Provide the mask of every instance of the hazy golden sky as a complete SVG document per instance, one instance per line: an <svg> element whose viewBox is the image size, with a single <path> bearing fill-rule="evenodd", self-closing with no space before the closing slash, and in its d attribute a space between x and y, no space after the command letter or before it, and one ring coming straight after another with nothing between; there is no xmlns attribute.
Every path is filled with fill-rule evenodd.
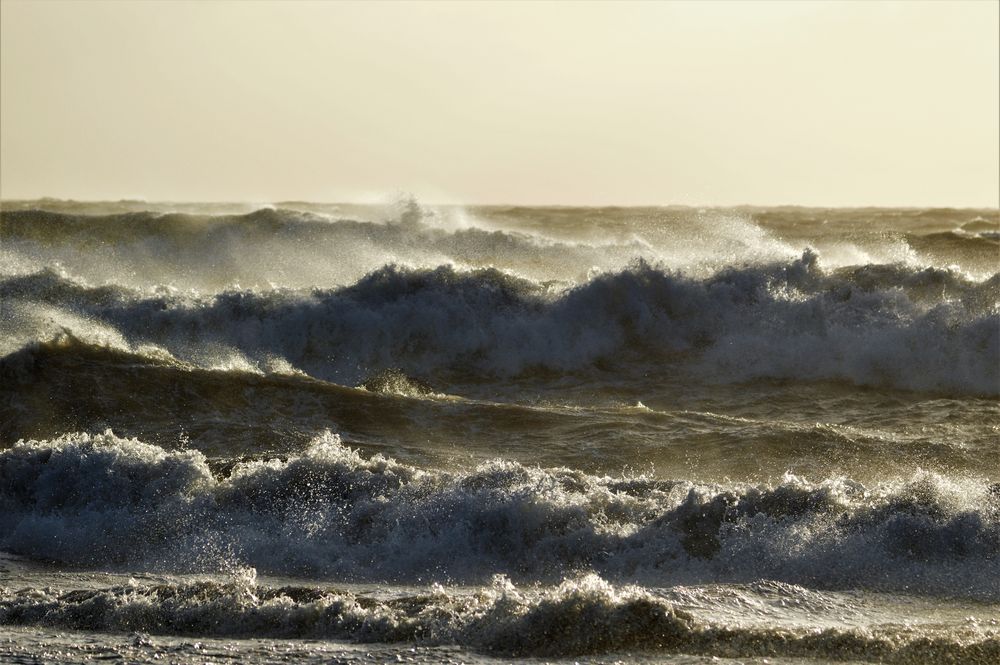
<svg viewBox="0 0 1000 665"><path fill-rule="evenodd" d="M0 77L0 196L178 200L365 200L403 189L433 201L608 204L767 204L998 205L1000 170L1000 19L997 2L861 3L479 3L72 2L3 0Z"/></svg>

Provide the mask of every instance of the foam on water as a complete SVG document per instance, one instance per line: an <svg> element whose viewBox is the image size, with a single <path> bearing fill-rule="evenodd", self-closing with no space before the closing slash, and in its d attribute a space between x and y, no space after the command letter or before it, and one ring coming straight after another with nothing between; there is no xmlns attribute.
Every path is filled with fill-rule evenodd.
<svg viewBox="0 0 1000 665"><path fill-rule="evenodd" d="M321 291L230 291L208 298L171 294L149 297L115 287L87 287L49 271L0 281L0 294L12 303L58 309L115 330L131 343L160 345L181 359L213 367L220 352L262 367L277 359L318 378L355 385L376 371L397 368L414 375L478 374L502 378L539 370L574 373L614 359L641 362L643 373L692 366L700 380L733 382L761 378L850 381L854 384L960 394L1000 395L1000 275L986 281L973 281L953 271L892 265L823 270L815 253L807 250L800 259L787 263L722 270L704 279L688 277L640 262L621 272L602 274L575 288L557 289L493 269L459 271L447 266L414 271L387 265L347 288ZM46 333L15 312L5 325L45 337Z"/></svg>
<svg viewBox="0 0 1000 665"><path fill-rule="evenodd" d="M383 600L342 592L300 587L267 588L254 585L252 579L228 584L213 582L130 586L64 593L42 590L0 590L0 623L50 626L93 631L128 631L154 634L339 639L363 642L405 642L423 644L457 644L485 652L513 656L560 657L640 649L740 657L846 657L892 663L925 662L929 658L969 663L988 663L1000 656L1000 637L991 632L927 639L904 629L874 631L841 629L809 630L722 627L700 623L691 615L635 587L615 588L594 575L568 580L546 591L520 590L501 576L476 593L450 594L441 586L430 594Z"/></svg>
<svg viewBox="0 0 1000 665"><path fill-rule="evenodd" d="M597 477L566 469L539 469L499 460L459 473L415 468L378 455L364 458L331 435L320 436L301 455L238 463L223 477L214 476L204 456L194 451L173 452L110 434L70 436L53 441L22 443L0 453L0 548L35 558L90 565L117 565L179 571L212 570L235 562L269 572L362 581L484 580L499 573L526 580L554 580L576 571L595 571L611 579L640 579L659 585L682 582L769 578L827 588L867 588L1000 599L1000 489L983 481L926 474L868 487L842 478L813 482L789 476L778 484L714 486L640 477Z"/></svg>

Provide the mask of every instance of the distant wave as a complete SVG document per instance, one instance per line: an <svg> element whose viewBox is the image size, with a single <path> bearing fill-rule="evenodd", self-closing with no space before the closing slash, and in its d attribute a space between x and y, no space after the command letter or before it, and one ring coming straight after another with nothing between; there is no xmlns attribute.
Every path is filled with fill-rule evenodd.
<svg viewBox="0 0 1000 665"><path fill-rule="evenodd" d="M922 249L926 251L951 251L965 256L978 255L994 259L998 267L1000 267L1000 232L995 228L974 232L956 230L919 235L911 233L908 237L908 242L917 249Z"/></svg>
<svg viewBox="0 0 1000 665"><path fill-rule="evenodd" d="M991 234L995 234L1000 231L1000 215L994 214L990 220L979 215L974 219L961 225L961 230L968 233L978 233L984 235Z"/></svg>
<svg viewBox="0 0 1000 665"><path fill-rule="evenodd" d="M269 573L402 582L441 580L481 582L500 572L518 580L556 580L579 571L658 585L765 578L829 589L863 588L1000 600L1000 487L980 481L927 474L867 487L843 478L812 483L791 476L774 485L702 485L637 476L598 477L567 469L539 469L499 460L459 473L409 466L378 455L366 459L329 434L318 437L303 453L285 458L240 462L221 476L213 475L203 454L193 451L174 452L107 433L20 443L0 453L0 549L34 558L83 565L119 565L169 571L216 571L227 565L248 565Z"/></svg>
<svg viewBox="0 0 1000 665"><path fill-rule="evenodd" d="M355 386L376 372L392 368L420 377L517 376L532 372L663 372L689 367L708 381L738 382L761 378L846 381L856 384L957 394L1000 395L1000 275L978 282L951 270L879 264L825 271L811 250L794 262L724 269L706 278L687 277L639 261L626 270L598 275L575 288L558 288L490 268L464 271L449 266L418 270L386 265L347 287L329 290L233 290L209 297L167 292L156 296L117 287L88 287L49 270L0 280L0 297L30 320L17 327L43 342L64 329L87 341L87 326L103 326L132 346L156 345L189 362L209 367L227 352L263 370L277 359L311 376ZM34 307L45 307L45 317L29 317Z"/></svg>
<svg viewBox="0 0 1000 665"><path fill-rule="evenodd" d="M152 276L157 283L215 289L235 283L268 285L272 280L295 287L353 282L378 263L389 260L412 265L451 263L470 266L495 265L541 278L550 275L581 277L594 266L622 265L634 257L655 257L649 246L636 239L604 243L562 242L523 232L482 228L440 228L421 220L420 213L380 222L335 219L319 213L267 208L248 213L224 215L136 212L107 215L84 215L35 210L0 211L0 236L14 252L39 259L35 263L47 266L59 261L86 275L102 275L124 283L135 282L129 276L137 273ZM80 264L75 259L82 251L94 258L108 257L121 274Z"/></svg>

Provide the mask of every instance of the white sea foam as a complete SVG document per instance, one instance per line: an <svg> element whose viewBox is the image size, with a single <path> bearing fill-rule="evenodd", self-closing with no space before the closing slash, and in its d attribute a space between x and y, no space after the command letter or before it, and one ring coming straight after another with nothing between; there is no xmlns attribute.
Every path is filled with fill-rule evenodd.
<svg viewBox="0 0 1000 665"><path fill-rule="evenodd" d="M53 441L21 443L0 453L0 548L39 559L179 571L219 570L220 566L247 565L271 573L325 576L343 580L484 580L501 573L525 580L554 580L576 571L593 571L611 579L635 579L658 585L682 582L752 580L761 577L827 588L867 588L1000 599L1000 490L986 482L924 474L868 487L842 478L815 483L791 476L776 484L714 486L639 477L597 477L566 469L540 469L498 460L461 473L415 468L381 456L363 457L331 435L320 436L299 456L239 463L223 477L213 475L205 458L196 451L174 452L109 434L68 436Z"/></svg>
<svg viewBox="0 0 1000 665"><path fill-rule="evenodd" d="M497 655L562 657L636 650L744 657L842 658L848 652L855 658L892 663L919 663L931 655L938 660L976 664L994 662L1000 652L1000 642L995 631L966 631L968 635L926 639L898 627L876 631L840 628L816 630L718 626L703 622L637 587L616 588L594 575L566 579L557 586L541 591L517 588L501 575L476 592L453 594L441 586L424 595L385 600L319 588L257 586L250 580L130 586L63 592L25 589L18 591L0 589L0 624L49 626L94 631L125 631L145 633L177 635L341 639L362 642L405 642L425 645L454 644Z"/></svg>
<svg viewBox="0 0 1000 665"><path fill-rule="evenodd" d="M1000 277L978 282L949 270L888 265L824 270L813 251L792 262L722 270L704 278L687 277L640 261L624 271L600 274L581 286L559 289L491 269L464 271L445 266L427 270L387 266L340 290L232 290L208 298L166 293L154 297L115 287L89 288L50 271L0 280L0 295L30 312L32 305L110 329L133 345L155 344L183 359L210 367L236 361L263 369L277 361L317 377L352 385L379 370L397 367L416 375L466 373L508 378L536 370L578 373L609 359L637 362L644 372L686 367L703 380L729 382L763 378L848 381L856 384L960 394L1000 395ZM27 322L17 328L42 340L52 335ZM72 325L61 324L85 339Z"/></svg>

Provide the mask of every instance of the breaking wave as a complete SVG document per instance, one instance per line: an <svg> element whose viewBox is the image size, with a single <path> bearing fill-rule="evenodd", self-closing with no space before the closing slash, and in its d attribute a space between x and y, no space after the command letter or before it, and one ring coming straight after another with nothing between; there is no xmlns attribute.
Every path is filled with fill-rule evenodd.
<svg viewBox="0 0 1000 665"><path fill-rule="evenodd" d="M324 214L267 208L250 213L227 215L139 212L110 215L79 215L37 210L11 210L0 212L0 236L13 256L32 270L57 263L90 280L140 286L151 283L212 292L237 284L302 288L351 283L388 259L402 265L420 266L446 264L465 266L493 265L540 279L582 280L593 267L608 269L624 265L633 257L656 258L657 253L639 238L627 237L594 243L559 241L535 234L477 226L458 227L437 225L431 213L416 209L382 221L339 219Z"/></svg>
<svg viewBox="0 0 1000 665"><path fill-rule="evenodd" d="M0 453L0 549L41 560L181 572L217 571L226 566L251 566L268 573L360 581L401 582L455 581L481 583L500 573L517 580L551 582L582 573L657 586L765 578L829 589L858 588L1000 600L1000 486L980 480L925 473L868 486L840 477L814 483L791 475L774 484L709 485L636 476L595 476L568 469L544 469L498 460L461 472L417 468L380 455L364 457L327 433L315 439L299 455L243 461L214 472L201 452L168 450L108 433L67 435L51 441L24 441Z"/></svg>
<svg viewBox="0 0 1000 665"><path fill-rule="evenodd" d="M640 649L733 657L795 657L874 660L890 663L926 662L930 656L943 662L988 663L1000 658L1000 638L979 636L965 639L917 637L902 630L873 632L869 630L828 628L820 631L716 626L697 621L692 615L636 587L616 588L593 575L564 581L557 587L544 591L520 590L500 575L491 585L471 593L454 594L439 586L429 594L385 600L345 592L306 587L269 588L255 585L252 571L231 583L210 582L129 586L67 592L0 589L0 624L36 625L95 631L132 631L177 635L336 639L380 643L456 644L489 653L508 656L563 657Z"/></svg>
<svg viewBox="0 0 1000 665"><path fill-rule="evenodd" d="M787 263L723 269L704 279L680 274L641 261L622 271L601 274L576 287L555 287L490 268L464 271L446 265L431 270L384 266L347 287L327 290L230 290L211 297L168 292L154 295L115 286L90 287L49 270L0 280L0 296L11 305L7 325L40 341L68 332L88 341L87 326L98 327L132 348L154 345L186 361L211 367L227 354L264 372L277 361L314 377L355 386L381 371L397 369L411 376L457 380L472 375L508 378L533 372L566 373L589 371L693 372L702 380L729 383L761 378L809 381L836 380L862 385L957 394L1000 395L1000 274L981 282L947 269L878 265L824 270L814 252L807 250L800 259ZM45 308L45 316L32 315L33 308Z"/></svg>

